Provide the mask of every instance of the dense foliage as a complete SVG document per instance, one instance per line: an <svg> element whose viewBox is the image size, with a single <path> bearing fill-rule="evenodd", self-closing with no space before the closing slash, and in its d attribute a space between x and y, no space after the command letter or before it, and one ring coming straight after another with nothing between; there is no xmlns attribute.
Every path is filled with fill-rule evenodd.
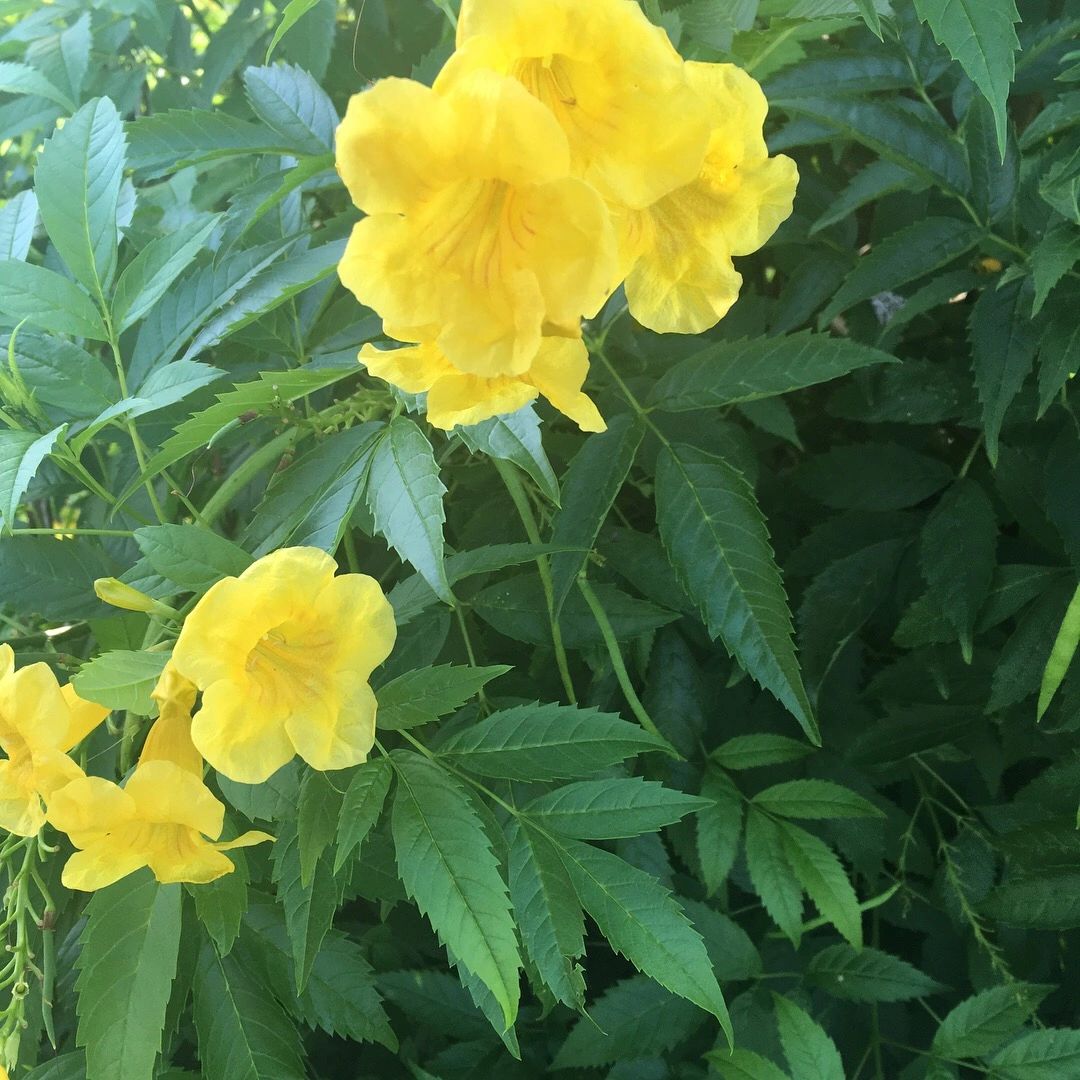
<svg viewBox="0 0 1080 1080"><path fill-rule="evenodd" d="M367 374L356 355L383 332L336 275L357 212L335 170L335 130L352 94L387 74L430 84L453 49L456 0L5 0L0 22L0 760L5 957L0 973L0 1069L21 1080L543 1077L948 1080L1062 1080L1080 1075L1080 669L1080 433L1071 378L1080 356L1080 4L1072 0L846 0L643 0L686 59L735 62L761 82L769 100L768 149L798 162L795 211L761 252L737 260L743 292L719 326L695 336L650 333L629 315L621 291L584 328L592 365L586 386L608 430L586 435L544 403L448 432L427 422L424 401ZM263 782L241 783L218 771L161 784L166 723L189 718L196 687L159 684L182 623L208 591L291 548L317 548L379 583L393 607L397 644L374 674L378 740L368 762L345 769L305 748ZM183 841L220 868L218 834L255 845L226 853L236 869L205 884L160 884L173 851L157 828L188 813ZM90 801L39 809L69 765L124 803L123 833ZM237 592L234 606L200 607L199 664L264 594ZM106 887L63 866L118 867L140 843L148 853ZM193 795L164 819L149 807L170 784ZM394 628L370 629L385 657ZM307 611L302 575L288 603ZM304 685L337 677L336 660Z"/></svg>

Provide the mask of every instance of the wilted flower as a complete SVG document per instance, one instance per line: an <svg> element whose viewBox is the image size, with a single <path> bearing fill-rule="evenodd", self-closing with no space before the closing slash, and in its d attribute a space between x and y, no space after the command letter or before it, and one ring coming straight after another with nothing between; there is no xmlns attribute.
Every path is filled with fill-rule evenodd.
<svg viewBox="0 0 1080 1080"><path fill-rule="evenodd" d="M170 761L158 760L139 763L123 788L102 778L82 776L53 793L49 801L48 821L67 835L77 850L66 863L61 878L67 888L89 891L103 888L147 865L161 883L179 882L206 883L233 871L234 863L222 852L274 839L266 833L251 831L229 842L215 843L223 828L224 806L198 778Z"/></svg>
<svg viewBox="0 0 1080 1080"><path fill-rule="evenodd" d="M16 835L31 836L37 833L45 822L43 803L58 788L83 775L82 770L66 754L104 719L109 710L80 698L70 686L60 687L51 669L45 663L35 663L15 671L12 647L0 644L0 747L7 756L0 763L0 827Z"/></svg>
<svg viewBox="0 0 1080 1080"><path fill-rule="evenodd" d="M298 754L317 770L343 769L364 761L374 742L376 701L368 682L371 672L389 655L397 635L393 611L374 578L357 574L336 575L334 558L317 548L284 548L256 561L238 577L223 578L210 589L187 618L175 646L171 663L176 672L201 690L203 703L191 722L193 744L208 763L229 778L246 783L262 782Z"/></svg>

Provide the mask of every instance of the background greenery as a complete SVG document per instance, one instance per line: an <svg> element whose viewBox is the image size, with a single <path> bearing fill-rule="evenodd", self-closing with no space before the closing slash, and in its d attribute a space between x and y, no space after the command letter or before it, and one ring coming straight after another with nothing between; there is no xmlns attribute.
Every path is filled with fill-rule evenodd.
<svg viewBox="0 0 1080 1080"><path fill-rule="evenodd" d="M694 0L643 4L688 57L739 62L763 83L771 102L770 146L797 158L802 178L794 213L766 250L740 263L746 290L729 317L702 339L655 337L631 323L616 297L588 332L595 356L589 386L611 426L587 438L541 407L445 436L354 361L380 325L339 286L334 269L355 214L333 170L333 130L350 94L384 74L431 80L451 46L452 1L6 0L0 10L0 393L0 635L25 663L43 659L117 714L88 747L91 770L122 774L142 734L164 654L144 651L161 628L96 601L92 580L112 574L178 606L258 555L288 544L317 544L382 581L399 615L399 647L378 676L382 754L349 776L288 767L257 789L218 780L236 830L258 821L279 837L273 848L236 852L237 874L187 891L137 875L89 899L59 888L59 856L45 868L56 897L55 985L31 986L18 1078L356 1078L679 1077L1065 1080L1080 1075L1080 914L1078 610L1067 612L1080 568L1080 437L1070 379L1080 348L1080 56L1077 0L1019 0L921 0ZM723 988L737 1050L729 1055L712 974Z"/></svg>

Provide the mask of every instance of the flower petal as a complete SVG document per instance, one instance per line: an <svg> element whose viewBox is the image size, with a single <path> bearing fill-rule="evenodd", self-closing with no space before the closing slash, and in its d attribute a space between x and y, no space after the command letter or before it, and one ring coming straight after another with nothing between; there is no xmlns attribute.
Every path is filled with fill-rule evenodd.
<svg viewBox="0 0 1080 1080"><path fill-rule="evenodd" d="M150 848L147 854L147 862L156 879L162 883L175 883L179 882L204 884L235 871L235 864L218 850L217 846L206 841L195 830L181 827L163 827L155 830Z"/></svg>
<svg viewBox="0 0 1080 1080"><path fill-rule="evenodd" d="M315 769L325 771L349 768L365 761L374 743L375 731L376 699L369 685L358 676L339 675L337 689L340 696L337 701L316 698L290 714L285 726L296 752Z"/></svg>
<svg viewBox="0 0 1080 1080"><path fill-rule="evenodd" d="M161 760L173 763L201 780L203 771L203 761L191 738L191 714L197 696L197 687L177 671L171 661L165 668L151 695L159 706L159 715L148 732L139 759L140 763Z"/></svg>
<svg viewBox="0 0 1080 1080"><path fill-rule="evenodd" d="M69 721L66 733L59 748L66 751L70 750L90 734L108 715L110 710L103 706L85 700L79 697L70 682L60 689L69 710Z"/></svg>
<svg viewBox="0 0 1080 1080"><path fill-rule="evenodd" d="M427 405L427 419L434 426L448 431L457 425L473 425L495 416L514 412L537 397L536 388L521 379L510 377L484 378L480 376L458 373L443 376L429 391Z"/></svg>
<svg viewBox="0 0 1080 1080"><path fill-rule="evenodd" d="M81 777L52 793L48 802L47 818L50 824L67 834L76 847L85 848L102 840L107 833L120 831L136 822L136 804L129 794L111 782L99 777Z"/></svg>
<svg viewBox="0 0 1080 1080"><path fill-rule="evenodd" d="M606 425L595 405L581 390L589 368L588 351L580 338L546 337L529 372L529 379L553 406L574 421L582 431L599 432L606 430Z"/></svg>
<svg viewBox="0 0 1080 1080"><path fill-rule="evenodd" d="M432 342L390 350L382 350L366 343L360 350L359 359L365 366L369 374L390 383L408 393L428 392L438 379L454 370L439 349Z"/></svg>
<svg viewBox="0 0 1080 1080"><path fill-rule="evenodd" d="M215 840L220 835L224 818L224 806L202 782L199 778L170 761L153 760L138 764L123 789L135 802L137 815L140 820L155 825L177 825L196 830Z"/></svg>
<svg viewBox="0 0 1080 1080"><path fill-rule="evenodd" d="M25 788L10 761L0 759L0 828L18 836L35 836L45 822L45 814L36 790Z"/></svg>
<svg viewBox="0 0 1080 1080"><path fill-rule="evenodd" d="M77 851L68 859L63 869L61 880L66 888L83 891L93 891L104 888L146 865L146 860L142 853L130 848L125 849L122 844L99 844L85 850Z"/></svg>

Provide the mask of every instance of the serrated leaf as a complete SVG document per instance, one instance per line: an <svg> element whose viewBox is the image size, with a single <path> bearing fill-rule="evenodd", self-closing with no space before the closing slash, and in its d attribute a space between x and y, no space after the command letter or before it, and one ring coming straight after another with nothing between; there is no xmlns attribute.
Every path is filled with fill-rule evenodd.
<svg viewBox="0 0 1080 1080"><path fill-rule="evenodd" d="M802 889L787 856L779 826L765 814L752 809L747 816L745 850L747 867L752 884L768 914L788 938L797 946L802 935L803 908Z"/></svg>
<svg viewBox="0 0 1080 1080"><path fill-rule="evenodd" d="M527 821L516 820L508 827L507 838L509 851L507 860L509 891L517 924L525 951L543 983L555 998L576 1011L583 1009L585 985L580 966L575 962L585 953L584 921L580 905L557 851L543 833L529 827Z"/></svg>
<svg viewBox="0 0 1080 1080"><path fill-rule="evenodd" d="M495 459L510 461L529 475L549 500L558 505L560 498L559 485L543 447L540 432L541 422L531 405L527 405L508 416L495 417L480 424L454 428L455 432L472 452L482 452Z"/></svg>
<svg viewBox="0 0 1080 1080"><path fill-rule="evenodd" d="M222 111L205 111L192 109L162 112L143 117L126 125L129 167L139 170L179 169L237 155L254 154L289 153L290 147L282 136L266 126L245 121Z"/></svg>
<svg viewBox="0 0 1080 1080"><path fill-rule="evenodd" d="M404 560L410 562L443 601L452 605L455 601L445 574L443 524L445 520L443 497L446 491L439 477L439 471L430 442L414 422L404 417L398 417L391 421L375 450L370 467L367 500L378 529Z"/></svg>
<svg viewBox="0 0 1080 1080"><path fill-rule="evenodd" d="M990 1062L995 1078L999 1077L1003 1080L1059 1080L1076 1072L1080 1067L1080 1029L1051 1028L1024 1034L993 1056Z"/></svg>
<svg viewBox="0 0 1080 1080"><path fill-rule="evenodd" d="M232 956L221 958L209 942L202 947L193 985L194 1004L193 1011L204 1080L304 1080L307 1074L302 1062L302 1046L294 1027L277 1002L261 983Z"/></svg>
<svg viewBox="0 0 1080 1080"><path fill-rule="evenodd" d="M446 945L493 993L501 1008L507 1029L514 1023L520 994L518 972L520 961L507 892L481 820L460 783L440 766L409 752L394 752L393 762L398 779L391 820L401 882Z"/></svg>
<svg viewBox="0 0 1080 1080"><path fill-rule="evenodd" d="M707 769L703 778L700 794L710 802L700 808L695 819L698 855L707 892L711 896L720 888L733 866L737 856L742 835L743 813L743 796L728 776L721 770L712 767Z"/></svg>
<svg viewBox="0 0 1080 1080"><path fill-rule="evenodd" d="M342 801L338 824L337 848L333 872L338 873L356 849L360 847L378 821L391 784L392 770L387 759L381 757L364 763L355 770Z"/></svg>
<svg viewBox="0 0 1080 1080"><path fill-rule="evenodd" d="M35 186L41 217L52 242L75 278L95 295L102 298L115 272L117 255L117 210L125 157L125 139L119 113L109 98L98 98L84 104L43 146L35 171Z"/></svg>
<svg viewBox="0 0 1080 1080"><path fill-rule="evenodd" d="M184 589L200 592L224 577L240 575L252 563L252 558L243 548L205 528L193 525L163 525L145 527L135 531L134 538L140 550L157 573Z"/></svg>
<svg viewBox="0 0 1080 1080"><path fill-rule="evenodd" d="M301 783L297 820L297 838L300 861L300 879L303 886L310 886L318 862L339 829L339 817L343 803L343 795L325 773L312 769L306 773Z"/></svg>
<svg viewBox="0 0 1080 1080"><path fill-rule="evenodd" d="M546 829L551 829L563 835L580 839L609 839L651 833L706 805L706 800L667 788L659 783L635 777L571 783L530 801L521 811Z"/></svg>
<svg viewBox="0 0 1080 1080"><path fill-rule="evenodd" d="M558 616L582 569L614 502L627 478L645 429L632 415L624 414L610 419L607 431L587 440L571 461L562 479L562 502L552 521L551 543L580 548L580 552L557 554L551 560L554 614Z"/></svg>
<svg viewBox="0 0 1080 1080"><path fill-rule="evenodd" d="M248 885L249 875L246 857L242 849L230 851L229 858L234 865L234 870L211 882L188 887L199 919L212 941L219 955L223 957L230 953L240 932L241 919L248 906L249 900Z"/></svg>
<svg viewBox="0 0 1080 1080"><path fill-rule="evenodd" d="M70 280L46 268L14 259L2 259L0 263L0 312L14 323L25 320L51 333L67 334L102 341L108 336L98 312L86 293Z"/></svg>
<svg viewBox="0 0 1080 1080"><path fill-rule="evenodd" d="M243 80L248 100L258 117L299 152L320 155L334 148L334 132L340 120L329 98L310 74L300 68L287 64L263 67L249 67L244 71Z"/></svg>
<svg viewBox="0 0 1080 1080"><path fill-rule="evenodd" d="M1050 293L1062 278L1080 259L1080 237L1075 226L1068 222L1060 222L1047 231L1031 252L1030 262L1034 287L1032 316L1037 316L1043 307Z"/></svg>
<svg viewBox="0 0 1080 1080"><path fill-rule="evenodd" d="M710 1051L706 1056L713 1069L725 1080L789 1080L788 1076L769 1059L753 1051L737 1048L729 1052L721 1050Z"/></svg>
<svg viewBox="0 0 1080 1080"><path fill-rule="evenodd" d="M709 408L767 398L835 379L856 370L884 363L895 363L895 359L886 353L848 340L805 331L785 337L716 343L680 362L667 371L655 385L649 399L651 406L664 411L679 411Z"/></svg>
<svg viewBox="0 0 1080 1080"><path fill-rule="evenodd" d="M11 531L14 527L18 510L24 495L41 465L52 450L64 429L59 427L43 436L34 432L11 429L0 431L0 520L6 530Z"/></svg>
<svg viewBox="0 0 1080 1080"><path fill-rule="evenodd" d="M930 995L943 989L937 982L904 960L875 948L865 947L859 952L847 943L826 947L812 958L807 969L807 976L810 981L836 997L857 1002L897 1002Z"/></svg>
<svg viewBox="0 0 1080 1080"><path fill-rule="evenodd" d="M954 1058L982 1057L991 1053L1007 1039L1018 1032L1052 988L1018 982L988 989L962 1001L946 1015L934 1037L932 1050L943 1057Z"/></svg>
<svg viewBox="0 0 1080 1080"><path fill-rule="evenodd" d="M752 803L767 812L781 816L805 819L880 818L884 814L875 805L853 791L836 783L819 779L801 779L777 783L763 790L752 798Z"/></svg>
<svg viewBox="0 0 1080 1080"><path fill-rule="evenodd" d="M673 992L716 1016L730 1043L732 1039L730 1018L701 938L666 889L647 874L609 852L579 842L559 840L558 851L581 902L610 944L639 970Z"/></svg>
<svg viewBox="0 0 1080 1080"><path fill-rule="evenodd" d="M1031 873L1021 878L1006 881L993 890L981 906L980 911L1007 926L1041 930L1066 930L1080 927L1080 872L1049 869L1040 873Z"/></svg>
<svg viewBox="0 0 1080 1080"><path fill-rule="evenodd" d="M976 387L981 404L987 454L992 464L997 464L1000 433L1009 407L1032 369L1038 341L1035 329L1027 315L1031 305L1030 284L1026 278L1009 283L996 290L985 290L973 308L969 325Z"/></svg>
<svg viewBox="0 0 1080 1080"><path fill-rule="evenodd" d="M753 493L744 476L724 461L689 446L673 445L662 450L657 469L657 514L661 537L682 584L697 602L711 636L720 637L747 672L787 707L815 744L821 740L796 660L790 614L765 523Z"/></svg>
<svg viewBox="0 0 1080 1080"><path fill-rule="evenodd" d="M76 618L99 617L107 610L93 594L93 583L96 578L109 575L113 569L98 546L91 542L77 538L58 542L52 537L20 537L0 540L0 578L4 583L4 601L12 610L40 614L50 619L69 620Z"/></svg>
<svg viewBox="0 0 1080 1080"><path fill-rule="evenodd" d="M710 758L725 769L737 771L777 764L782 764L799 760L814 751L807 744L785 736L761 733L733 737L712 751Z"/></svg>
<svg viewBox="0 0 1080 1080"><path fill-rule="evenodd" d="M25 260L29 252L38 215L38 204L34 192L28 189L20 192L6 202L0 210L0 259Z"/></svg>
<svg viewBox="0 0 1080 1080"><path fill-rule="evenodd" d="M475 696L487 683L513 669L506 666L476 667L441 665L405 673L377 689L378 708L377 721L379 728L387 730L403 730L430 722L455 711Z"/></svg>
<svg viewBox="0 0 1080 1080"><path fill-rule="evenodd" d="M787 998L774 994L773 999L781 1044L790 1069L791 1080L845 1080L845 1073L841 1056L830 1036L807 1012Z"/></svg>
<svg viewBox="0 0 1080 1080"><path fill-rule="evenodd" d="M639 753L667 748L662 740L614 714L562 705L533 703L495 712L479 722L457 732L438 746L438 754L454 766L479 775L508 779L540 781L584 777L616 764Z"/></svg>
<svg viewBox="0 0 1080 1080"><path fill-rule="evenodd" d="M289 0L284 9L281 21L276 28L268 47L265 60L268 64L271 56L280 42L299 20L304 15L318 4L320 0Z"/></svg>
<svg viewBox="0 0 1080 1080"><path fill-rule="evenodd" d="M136 651L114 650L103 654L83 666L71 681L80 697L115 710L127 710L143 716L149 716L154 707L150 694L169 658L169 653Z"/></svg>
<svg viewBox="0 0 1080 1080"><path fill-rule="evenodd" d="M1019 44L1014 26L1020 19L1014 0L915 0L915 7L921 19L930 26L937 41L945 46L990 103L995 117L999 150L1004 157L1007 125L1006 103L1015 68L1014 56Z"/></svg>
<svg viewBox="0 0 1080 1080"><path fill-rule="evenodd" d="M166 1010L177 963L181 923L181 888L177 884L161 885L145 869L95 893L89 904L77 965L78 1019L77 1043L86 1049L86 1080L142 1080L151 1075L160 1050ZM124 971L124 979L117 979L117 971Z"/></svg>
<svg viewBox="0 0 1080 1080"><path fill-rule="evenodd" d="M76 106L71 98L40 72L28 64L15 61L0 62L0 93L22 94L43 97L55 103L68 112L74 111Z"/></svg>
<svg viewBox="0 0 1080 1080"><path fill-rule="evenodd" d="M778 825L785 854L796 877L823 917L833 924L843 937L856 949L861 949L863 940L860 909L857 897L844 868L837 855L820 839L800 827L782 820Z"/></svg>
<svg viewBox="0 0 1080 1080"><path fill-rule="evenodd" d="M823 214L815 221L810 230L811 236L847 218L862 206L875 202L897 191L919 191L926 187L927 181L904 167L886 159L880 159L872 162L856 174Z"/></svg>
<svg viewBox="0 0 1080 1080"><path fill-rule="evenodd" d="M835 446L803 463L796 474L798 485L818 501L833 508L878 511L900 510L916 505L951 483L954 478L952 469L941 461L892 442L880 441ZM851 484L853 475L863 478L860 484Z"/></svg>

